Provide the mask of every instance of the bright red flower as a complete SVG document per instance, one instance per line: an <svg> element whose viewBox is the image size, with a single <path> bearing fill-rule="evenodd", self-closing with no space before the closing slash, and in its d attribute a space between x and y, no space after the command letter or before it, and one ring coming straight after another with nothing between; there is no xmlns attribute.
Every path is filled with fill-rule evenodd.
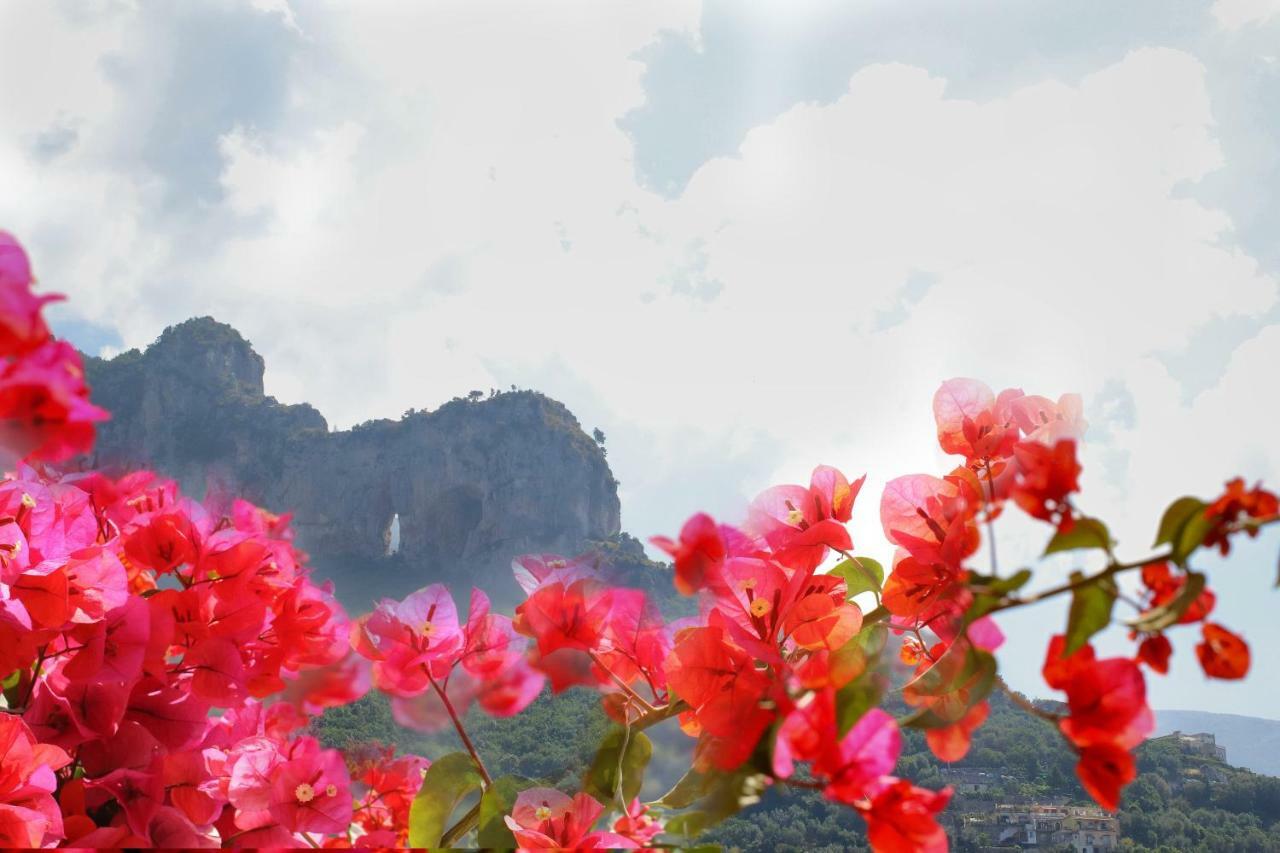
<svg viewBox="0 0 1280 853"><path fill-rule="evenodd" d="M1083 747L1080 751L1080 757L1077 767L1077 774L1086 792L1103 808L1112 811L1119 809L1121 790L1137 777L1136 760L1127 749L1111 743L1099 743Z"/></svg>
<svg viewBox="0 0 1280 853"><path fill-rule="evenodd" d="M1073 439L1063 439L1052 447L1036 442L1021 442L1015 446L1014 453L1020 472L1011 492L1012 499L1032 517L1056 524L1060 532L1070 531L1074 525L1073 511L1069 497L1079 490L1078 477L1082 469L1076 459L1076 445Z"/></svg>
<svg viewBox="0 0 1280 853"><path fill-rule="evenodd" d="M729 642L721 628L692 628L681 635L665 663L668 682L672 690L690 706L702 730L712 737L733 739L735 748L730 752L714 751L715 760L722 769L730 769L747 757L774 715L760 705L771 687L770 677L756 669L753 657Z"/></svg>
<svg viewBox="0 0 1280 853"><path fill-rule="evenodd" d="M1280 515L1280 497L1256 484L1253 489L1246 489L1242 478L1235 478L1227 483L1224 493L1205 509L1205 517L1211 521L1211 527L1203 541L1204 547L1218 547L1222 555L1227 556L1230 551L1230 535L1240 529L1243 521L1261 521L1273 519ZM1252 538L1257 535L1258 529L1255 524L1243 527Z"/></svg>
<svg viewBox="0 0 1280 853"><path fill-rule="evenodd" d="M868 823L868 839L876 853L945 853L948 847L946 834L935 818L946 808L952 793L950 787L937 792L917 787L903 779L893 779L872 797L868 805L859 808Z"/></svg>
<svg viewBox="0 0 1280 853"><path fill-rule="evenodd" d="M1230 680L1243 678L1247 674L1250 664L1250 653L1248 645L1241 637L1217 624L1206 622L1202 627L1203 641L1196 646L1196 653L1205 674L1210 677Z"/></svg>
<svg viewBox="0 0 1280 853"><path fill-rule="evenodd" d="M650 541L673 557L675 587L682 595L692 595L709 585L715 580L727 553L726 546L719 527L709 515L698 513L691 517L682 527L678 542L666 537L653 537Z"/></svg>
<svg viewBox="0 0 1280 853"><path fill-rule="evenodd" d="M1173 652L1171 643L1163 633L1158 633L1143 638L1138 649L1136 660L1149 666L1152 670L1161 674L1167 674L1170 660Z"/></svg>
<svg viewBox="0 0 1280 853"><path fill-rule="evenodd" d="M881 603L893 615L913 619L935 611L938 603L953 594L962 578L960 573L941 563L926 563L900 552L891 572L885 580L882 591Z"/></svg>
<svg viewBox="0 0 1280 853"><path fill-rule="evenodd" d="M1177 598L1187 581L1186 575L1174 575L1167 561L1144 565L1141 570L1141 579L1148 592L1148 604L1151 609L1163 606ZM1206 587L1200 594L1186 609L1179 618L1179 624L1188 624L1203 620L1213 611L1216 601L1216 595Z"/></svg>

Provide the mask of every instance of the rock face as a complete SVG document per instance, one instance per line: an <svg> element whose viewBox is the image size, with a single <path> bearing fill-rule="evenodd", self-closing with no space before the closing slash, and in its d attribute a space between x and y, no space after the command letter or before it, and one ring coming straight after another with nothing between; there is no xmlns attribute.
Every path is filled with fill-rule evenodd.
<svg viewBox="0 0 1280 853"><path fill-rule="evenodd" d="M373 421L343 432L330 431L323 416L309 405L283 405L263 393L263 360L233 328L202 317L170 328L144 352L133 350L110 360L87 359L94 401L112 411L113 420L101 430L94 463L108 468L148 465L181 481L192 494L240 494L277 512L293 512L298 539L321 572L337 579L342 597L359 606L377 594L396 594L437 578L459 585L510 584L510 558L520 553L575 553L591 542L618 541L620 514L617 486L601 450L565 406L533 391L504 393L484 399L456 399L434 411L408 414L399 421Z"/></svg>

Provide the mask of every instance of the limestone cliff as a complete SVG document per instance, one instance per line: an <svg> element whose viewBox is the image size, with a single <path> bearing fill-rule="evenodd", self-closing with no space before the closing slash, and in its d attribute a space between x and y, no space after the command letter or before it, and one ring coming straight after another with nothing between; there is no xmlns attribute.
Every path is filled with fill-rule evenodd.
<svg viewBox="0 0 1280 853"><path fill-rule="evenodd" d="M533 391L503 393L484 399L456 399L431 412L412 413L398 421L373 421L346 431L331 431L322 415L309 405L284 405L263 393L264 361L237 331L206 317L170 327L144 352L133 350L109 360L88 359L88 373L95 402L111 410L114 419L102 429L94 462L105 467L149 465L180 480L188 491L241 494L277 512L292 511L299 540L322 573L334 577L345 600L360 608L378 594L400 594L438 577L458 588L472 583L509 589L511 556L534 552L574 553L591 542L620 542L617 486L601 450L564 405ZM388 554L392 520L398 516L399 553Z"/></svg>

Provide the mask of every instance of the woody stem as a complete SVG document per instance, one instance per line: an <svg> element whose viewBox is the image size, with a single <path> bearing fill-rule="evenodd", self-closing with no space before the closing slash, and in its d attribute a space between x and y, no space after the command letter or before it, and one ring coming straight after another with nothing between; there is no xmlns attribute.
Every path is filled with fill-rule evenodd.
<svg viewBox="0 0 1280 853"><path fill-rule="evenodd" d="M441 699L460 738L482 778L486 790L493 786L493 781L482 760L476 748L472 742L445 691L428 671L428 678L431 685Z"/></svg>
<svg viewBox="0 0 1280 853"><path fill-rule="evenodd" d="M997 549L992 511L995 503L994 490L994 484L989 459L984 465L988 492L988 501L986 517L986 524L989 543L992 575L998 575Z"/></svg>
<svg viewBox="0 0 1280 853"><path fill-rule="evenodd" d="M643 708L648 714L657 710L654 706L637 693L601 661L594 651L588 651L591 660L604 671L617 686L630 698Z"/></svg>

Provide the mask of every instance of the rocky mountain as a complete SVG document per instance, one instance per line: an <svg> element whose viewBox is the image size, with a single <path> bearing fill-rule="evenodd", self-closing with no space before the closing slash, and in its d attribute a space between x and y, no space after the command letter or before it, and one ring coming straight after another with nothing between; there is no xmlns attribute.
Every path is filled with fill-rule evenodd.
<svg viewBox="0 0 1280 853"><path fill-rule="evenodd" d="M240 494L277 512L292 512L300 545L310 552L319 572L334 578L345 601L361 610L378 594L401 594L436 578L460 587L473 583L515 595L509 569L511 557L524 553L573 553L600 542L622 563L646 564L639 544L621 533L617 486L601 449L564 405L536 392L519 391L455 399L433 411L411 412L398 421L377 420L343 431L331 430L322 415L310 405L283 405L263 392L264 361L237 331L208 317L170 327L145 351L132 350L108 360L86 359L95 402L108 408L114 417L101 431L94 464L116 469L147 465L176 478L193 494Z"/></svg>

